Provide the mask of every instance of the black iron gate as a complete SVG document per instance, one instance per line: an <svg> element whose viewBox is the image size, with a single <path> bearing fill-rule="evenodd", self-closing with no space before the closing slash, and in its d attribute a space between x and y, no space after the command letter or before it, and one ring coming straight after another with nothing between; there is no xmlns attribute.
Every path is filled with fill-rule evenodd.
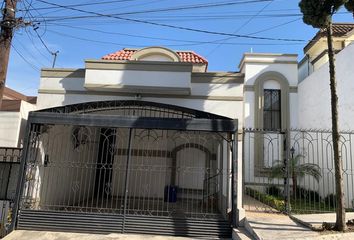
<svg viewBox="0 0 354 240"><path fill-rule="evenodd" d="M231 159L236 154L230 154L237 129L237 123L232 120L200 112L163 105L146 106L139 102L131 103L112 107L112 102L105 108L101 105L89 114L76 111L68 113L42 112L31 113L29 120L29 132L23 165L22 194L19 200L18 229L63 230L86 232L152 233L185 236L224 237L230 236L230 230L233 204L232 187L232 165L235 159Z"/></svg>
<svg viewBox="0 0 354 240"><path fill-rule="evenodd" d="M20 160L22 152L22 148L0 147L0 200L13 201L15 197L15 193L17 182L19 171Z"/></svg>
<svg viewBox="0 0 354 240"><path fill-rule="evenodd" d="M10 225L9 216L11 216L13 201L15 198L16 189L18 176L19 174L20 160L22 152L22 148L0 147L0 238L4 237L7 233Z"/></svg>

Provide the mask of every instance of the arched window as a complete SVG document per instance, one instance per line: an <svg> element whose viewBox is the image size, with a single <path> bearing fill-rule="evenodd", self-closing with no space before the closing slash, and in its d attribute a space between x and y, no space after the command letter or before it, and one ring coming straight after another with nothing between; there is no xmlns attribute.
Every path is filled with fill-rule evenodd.
<svg viewBox="0 0 354 240"><path fill-rule="evenodd" d="M260 75L255 82L255 129L264 129L264 132L255 133L254 151L255 157L255 170L254 174L257 176L268 176L267 172L272 165L272 161L280 159L282 148L282 144L283 140L280 131L283 131L289 128L290 123L289 118L290 113L289 108L289 82L283 75L277 72L267 72Z"/></svg>
<svg viewBox="0 0 354 240"><path fill-rule="evenodd" d="M281 129L281 87L280 85L277 81L273 80L267 80L264 84L263 96L264 100L263 113L263 128L266 130L271 130L273 131Z"/></svg>
<svg viewBox="0 0 354 240"><path fill-rule="evenodd" d="M277 72L267 72L260 75L255 82L255 128L267 130L283 130L289 128L289 84L286 78L281 74Z"/></svg>

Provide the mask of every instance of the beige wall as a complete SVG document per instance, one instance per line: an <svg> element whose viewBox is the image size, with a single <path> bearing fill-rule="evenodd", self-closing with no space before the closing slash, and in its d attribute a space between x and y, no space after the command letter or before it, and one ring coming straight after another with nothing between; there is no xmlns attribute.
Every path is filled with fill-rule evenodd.
<svg viewBox="0 0 354 240"><path fill-rule="evenodd" d="M6 112L2 111L1 113L0 111L0 146L3 147L17 147L18 145L18 141L19 133L21 122L20 113L18 112Z"/></svg>
<svg viewBox="0 0 354 240"><path fill-rule="evenodd" d="M20 112L0 111L0 147L22 147L24 134L25 129L29 111L35 110L35 105L28 103L22 100L21 103Z"/></svg>

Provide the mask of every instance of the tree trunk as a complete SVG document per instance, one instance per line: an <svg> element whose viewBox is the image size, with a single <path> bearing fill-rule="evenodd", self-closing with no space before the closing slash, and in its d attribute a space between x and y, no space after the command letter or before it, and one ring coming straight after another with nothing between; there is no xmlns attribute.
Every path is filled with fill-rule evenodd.
<svg viewBox="0 0 354 240"><path fill-rule="evenodd" d="M297 176L292 175L294 176L292 178L292 182L293 186L292 184L293 192L293 197L296 198L297 183Z"/></svg>
<svg viewBox="0 0 354 240"><path fill-rule="evenodd" d="M336 195L338 206L337 204L335 229L339 231L343 231L346 229L345 218L345 213L344 190L342 171L342 162L341 157L339 153L339 143L338 120L338 98L336 89L335 66L335 58L333 49L332 28L332 22L330 22L326 28L328 48L329 68L330 80L331 102L332 126L333 149L334 157L335 175Z"/></svg>

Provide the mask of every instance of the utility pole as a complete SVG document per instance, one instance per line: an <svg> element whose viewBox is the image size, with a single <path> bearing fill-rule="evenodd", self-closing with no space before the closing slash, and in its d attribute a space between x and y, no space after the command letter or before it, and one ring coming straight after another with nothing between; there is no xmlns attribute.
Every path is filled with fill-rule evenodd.
<svg viewBox="0 0 354 240"><path fill-rule="evenodd" d="M56 59L59 52L60 51L55 51L57 52L51 52L51 53L54 57L52 67L53 69L55 67Z"/></svg>
<svg viewBox="0 0 354 240"><path fill-rule="evenodd" d="M11 42L13 37L13 30L15 26L16 28L17 22L17 18L16 20L15 15L17 0L5 0L3 11L3 17L0 23L1 27L0 38L0 106L1 108L6 78L8 65L11 46Z"/></svg>

